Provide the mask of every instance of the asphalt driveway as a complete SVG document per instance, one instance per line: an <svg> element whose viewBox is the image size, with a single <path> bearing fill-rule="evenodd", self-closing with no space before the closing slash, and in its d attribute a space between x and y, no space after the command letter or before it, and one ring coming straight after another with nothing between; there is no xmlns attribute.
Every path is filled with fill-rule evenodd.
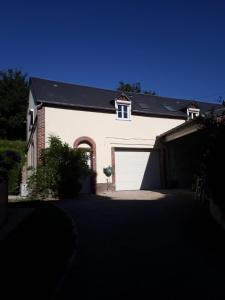
<svg viewBox="0 0 225 300"><path fill-rule="evenodd" d="M78 200L61 202L59 206L65 209L77 222L79 235L79 245L77 259L65 283L60 299L127 299L131 298L146 299L225 299L225 248L224 244L225 234L211 219L209 215L196 204L191 193L182 191L154 193L153 192L138 192L110 193L99 196L83 196Z"/></svg>

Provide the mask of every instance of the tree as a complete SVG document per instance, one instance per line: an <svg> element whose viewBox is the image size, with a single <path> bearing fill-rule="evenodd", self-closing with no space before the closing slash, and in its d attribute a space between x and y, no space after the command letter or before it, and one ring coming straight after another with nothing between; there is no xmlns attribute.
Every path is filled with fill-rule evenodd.
<svg viewBox="0 0 225 300"><path fill-rule="evenodd" d="M154 95L153 96L158 94L153 90L146 90L145 89L144 94Z"/></svg>
<svg viewBox="0 0 225 300"><path fill-rule="evenodd" d="M20 170L20 166L21 158L17 152L11 150L7 150L7 151L0 153L0 178L4 179L7 183L9 192L12 194L14 194L18 193L18 189L19 185L18 182L19 178L18 173ZM13 181L11 180L9 179L13 179Z"/></svg>
<svg viewBox="0 0 225 300"><path fill-rule="evenodd" d="M129 92L140 93L141 91L141 86L139 82L131 84L127 83L125 83L122 81L119 82L119 88L118 86L117 90L125 92Z"/></svg>
<svg viewBox="0 0 225 300"><path fill-rule="evenodd" d="M68 198L75 197L79 193L81 186L80 182L83 177L87 176L94 175L89 169L87 164L86 153L81 149L74 149L69 147L67 143L63 143L58 137L52 136L49 139L49 147L43 150L41 157L41 161L42 163L34 172L29 179L28 185L30 192L30 196L37 199L40 198L47 198L52 195L61 198Z"/></svg>
<svg viewBox="0 0 225 300"><path fill-rule="evenodd" d="M9 69L5 71L0 71L0 138L5 139L13 140L18 139L25 139L26 133L26 113L28 101L28 84L27 75L23 74L21 70L14 69Z"/></svg>
<svg viewBox="0 0 225 300"><path fill-rule="evenodd" d="M219 96L216 101L220 104L223 104L221 105L225 106L225 99L221 96Z"/></svg>
<svg viewBox="0 0 225 300"><path fill-rule="evenodd" d="M224 181L223 172L225 168L225 155L224 157L225 149L224 137L225 135L225 114L223 113L219 116L215 115L212 111L211 115L204 117L200 117L198 121L203 127L203 140L201 158L199 164L199 176L204 183L203 190L204 188L204 194L220 207L224 214L225 212L224 189Z"/></svg>
<svg viewBox="0 0 225 300"><path fill-rule="evenodd" d="M123 81L120 81L117 90L120 91L126 92L141 93L153 95L156 95L156 92L151 90L147 90L143 91L141 90L141 86L140 82L137 82L132 84L128 83L124 83Z"/></svg>
<svg viewBox="0 0 225 300"><path fill-rule="evenodd" d="M25 141L18 141L0 140L0 177L1 177L8 182L8 190L9 194L18 194L19 192L21 180L21 170L25 160Z"/></svg>

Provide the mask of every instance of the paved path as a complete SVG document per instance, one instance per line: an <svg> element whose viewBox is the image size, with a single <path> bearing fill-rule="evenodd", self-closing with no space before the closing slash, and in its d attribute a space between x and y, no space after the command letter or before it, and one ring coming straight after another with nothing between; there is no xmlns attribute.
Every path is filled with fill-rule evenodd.
<svg viewBox="0 0 225 300"><path fill-rule="evenodd" d="M78 201L68 201L60 204L77 220L79 233L79 250L78 261L75 265L65 285L61 299L80 299L84 300L105 299L128 299L132 298L141 299L225 299L225 249L224 244L218 241L225 239L225 234L212 222L207 214L199 210L190 193L175 193L171 195L163 192L157 201L146 200L146 192L136 194L138 201L134 199L134 194L124 193L119 197L123 200L118 201L118 194L107 194L115 198L93 197L84 196ZM153 195L149 193L149 200Z"/></svg>

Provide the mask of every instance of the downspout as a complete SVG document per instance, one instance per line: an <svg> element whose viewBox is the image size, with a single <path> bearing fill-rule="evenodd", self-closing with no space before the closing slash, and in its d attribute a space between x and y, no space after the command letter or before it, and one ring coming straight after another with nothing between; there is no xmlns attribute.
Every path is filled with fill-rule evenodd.
<svg viewBox="0 0 225 300"><path fill-rule="evenodd" d="M36 105L36 109L38 110L42 108L43 104L43 102L39 103L41 104Z"/></svg>
<svg viewBox="0 0 225 300"><path fill-rule="evenodd" d="M37 158L36 165L38 166L40 163L40 149L42 149L42 124L43 120L42 120L44 111L39 113L39 110L44 109L43 106L43 102L42 102L36 106L37 111L36 116L36 128L37 132L36 139L37 137L36 144L36 160Z"/></svg>
<svg viewBox="0 0 225 300"><path fill-rule="evenodd" d="M32 127L32 131L30 135L29 139L27 143L26 150L26 154L28 152L29 144L30 146L30 141L33 135L33 129ZM41 102L41 103L35 106L36 111L37 111L43 107L43 102ZM36 118L35 116L34 125L36 123L37 117L37 112L36 114Z"/></svg>
<svg viewBox="0 0 225 300"><path fill-rule="evenodd" d="M41 103L37 105L36 104L34 108L36 112L36 115L34 121L33 126L30 133L29 139L26 146L26 161L25 168L24 179L22 179L22 182L20 186L20 195L22 196L26 196L28 195L27 182L28 177L27 162L27 156L28 150L30 146L31 141L33 138L34 132L37 125L37 111L41 109L43 107L43 103L41 101Z"/></svg>

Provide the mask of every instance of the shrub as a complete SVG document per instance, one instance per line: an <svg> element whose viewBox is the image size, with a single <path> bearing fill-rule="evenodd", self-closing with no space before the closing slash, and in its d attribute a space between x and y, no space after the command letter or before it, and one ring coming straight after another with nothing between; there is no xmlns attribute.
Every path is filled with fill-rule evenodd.
<svg viewBox="0 0 225 300"><path fill-rule="evenodd" d="M78 149L76 150L69 147L67 143L63 143L58 137L52 136L49 139L49 148L44 149L41 155L41 165L37 167L37 169L30 178L28 182L28 187L30 191L30 196L37 198L46 198L50 196L54 196L61 198L66 198L73 197L77 195L81 188L80 179L84 176L90 175L90 171L88 168L85 152Z"/></svg>
<svg viewBox="0 0 225 300"><path fill-rule="evenodd" d="M19 192L20 185L21 179L21 172L22 166L24 162L25 156L25 142L21 141L0 140L0 175L8 181L8 188L9 194L18 194Z"/></svg>
<svg viewBox="0 0 225 300"><path fill-rule="evenodd" d="M209 116L199 121L204 125L203 135L204 133L204 149L200 163L200 175L204 180L204 190L205 194L209 197L225 211L224 188L224 180L223 173L225 169L225 155L224 157L225 149L225 145L224 141L225 133L225 116L216 117L213 113Z"/></svg>

